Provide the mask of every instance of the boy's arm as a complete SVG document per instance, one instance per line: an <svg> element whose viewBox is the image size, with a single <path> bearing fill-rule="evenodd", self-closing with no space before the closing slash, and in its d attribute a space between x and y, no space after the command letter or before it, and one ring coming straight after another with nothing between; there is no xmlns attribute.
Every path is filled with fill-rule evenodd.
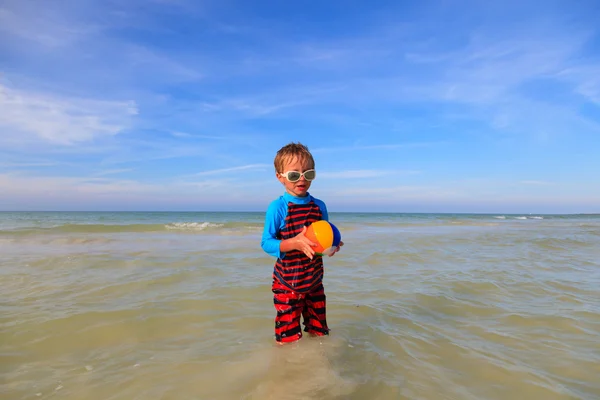
<svg viewBox="0 0 600 400"><path fill-rule="evenodd" d="M269 205L266 213L261 245L262 249L268 254L279 259L284 256L280 248L280 245L282 240L277 238L279 229L280 229L282 218L281 211L278 202L274 202Z"/></svg>

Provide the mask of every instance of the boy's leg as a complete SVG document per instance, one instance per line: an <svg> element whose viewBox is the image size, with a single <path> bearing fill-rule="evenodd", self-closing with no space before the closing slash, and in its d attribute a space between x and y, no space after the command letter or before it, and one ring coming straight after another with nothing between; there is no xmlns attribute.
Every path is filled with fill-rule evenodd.
<svg viewBox="0 0 600 400"><path fill-rule="evenodd" d="M312 291L306 294L306 299L305 306L302 312L304 319L305 331L316 336L323 336L329 334L329 329L326 320L326 297L322 283Z"/></svg>
<svg viewBox="0 0 600 400"><path fill-rule="evenodd" d="M284 343L296 341L302 337L302 333L300 323L300 319L304 305L304 296L296 293L280 283L275 277L274 279L272 289L274 296L274 303L277 313L275 320L275 337L277 342Z"/></svg>

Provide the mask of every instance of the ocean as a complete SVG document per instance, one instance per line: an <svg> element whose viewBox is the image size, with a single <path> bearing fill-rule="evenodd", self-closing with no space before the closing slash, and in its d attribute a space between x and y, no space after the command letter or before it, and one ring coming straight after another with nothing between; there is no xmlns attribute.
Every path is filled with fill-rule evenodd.
<svg viewBox="0 0 600 400"><path fill-rule="evenodd" d="M276 346L273 336L275 311L270 288L274 260L260 249L264 213L142 212L0 212L0 283L3 291L0 306L0 397L4 399L145 399L418 399L422 400L539 399L600 399L600 215L512 215L331 213L330 219L340 229L345 246L334 257L325 257L325 285L330 336L322 338L305 337L295 344Z"/></svg>

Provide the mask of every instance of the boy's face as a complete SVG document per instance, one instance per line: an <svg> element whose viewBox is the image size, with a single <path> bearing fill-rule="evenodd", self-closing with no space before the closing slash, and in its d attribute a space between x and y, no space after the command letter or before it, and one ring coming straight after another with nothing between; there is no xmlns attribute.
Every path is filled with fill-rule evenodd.
<svg viewBox="0 0 600 400"><path fill-rule="evenodd" d="M314 168L309 160L296 157L292 157L284 161L283 170L278 172L277 175L278 180L284 185L287 193L297 197L305 197L312 182L306 180L303 175L297 182L289 182L283 174L289 171L296 171L301 173Z"/></svg>

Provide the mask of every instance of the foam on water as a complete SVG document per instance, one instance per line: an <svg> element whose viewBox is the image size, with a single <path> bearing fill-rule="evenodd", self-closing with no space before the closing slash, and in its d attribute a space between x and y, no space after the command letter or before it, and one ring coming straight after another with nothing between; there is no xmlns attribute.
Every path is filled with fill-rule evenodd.
<svg viewBox="0 0 600 400"><path fill-rule="evenodd" d="M225 224L219 224L207 222L200 222L202 223L194 222L178 222L165 225L166 229L183 230L204 230L208 228L216 228L223 227Z"/></svg>

